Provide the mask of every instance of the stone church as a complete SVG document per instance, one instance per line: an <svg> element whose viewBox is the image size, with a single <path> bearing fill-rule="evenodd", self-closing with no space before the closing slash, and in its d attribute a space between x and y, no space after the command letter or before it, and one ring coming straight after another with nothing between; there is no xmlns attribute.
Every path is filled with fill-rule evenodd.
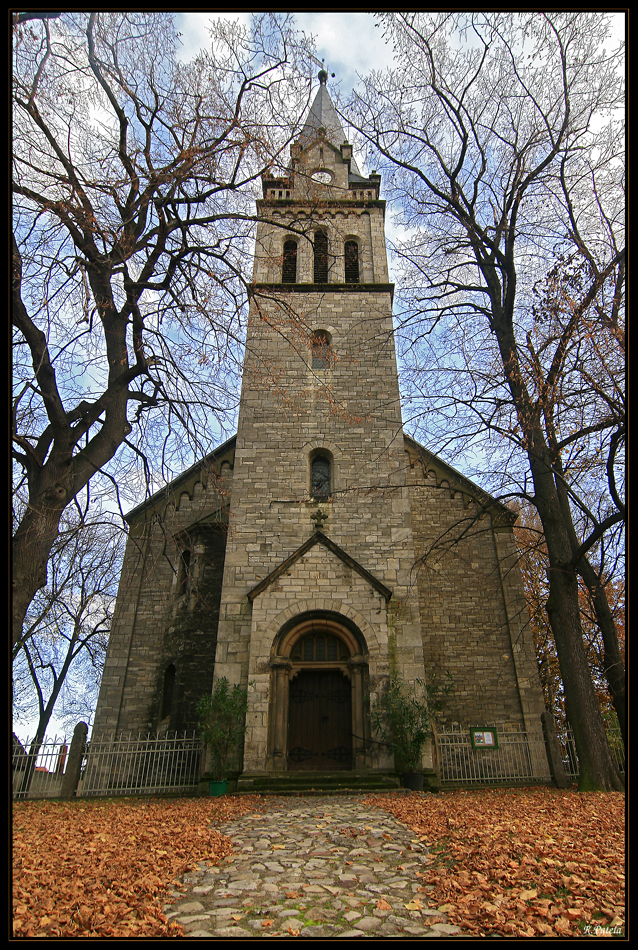
<svg viewBox="0 0 638 950"><path fill-rule="evenodd" d="M130 532L94 727L94 736L193 728L197 702L221 676L250 688L242 773L245 788L253 776L299 770L393 771L392 755L370 730L370 704L395 672L412 689L418 680L453 683L439 710L442 721L468 728L495 724L540 735L543 704L514 544L512 512L403 432L392 319L393 287L389 280L379 175L362 176L330 97L322 69L319 88L299 139L291 146L287 177L263 179L237 435L127 515Z"/></svg>

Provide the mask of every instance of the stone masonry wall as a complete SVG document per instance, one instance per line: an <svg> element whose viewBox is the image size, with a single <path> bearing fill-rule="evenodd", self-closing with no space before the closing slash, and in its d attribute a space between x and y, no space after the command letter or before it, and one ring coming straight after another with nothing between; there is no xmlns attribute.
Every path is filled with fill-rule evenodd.
<svg viewBox="0 0 638 950"><path fill-rule="evenodd" d="M410 505L404 470L400 407L389 291L339 287L326 292L290 293L289 307L310 329L321 328L331 333L332 361L329 369L313 369L309 342L294 336L294 325L285 308L264 299L253 306L249 323L234 471L215 675L245 684L255 677L250 665L251 639L257 629L248 593L315 532L318 515L322 515L322 532L392 591L401 608L393 614L394 654L397 670L409 681L422 676L423 667L417 596L410 586L413 553ZM268 709L267 683L260 681L259 693L251 693L252 713L263 716L246 748L252 768L265 761L263 710ZM310 464L314 452L328 453L333 471L330 497L320 502L310 496ZM315 580L325 600L339 595L329 576ZM291 590L288 597L296 605L302 598ZM375 622L386 625L385 611Z"/></svg>
<svg viewBox="0 0 638 950"><path fill-rule="evenodd" d="M217 485L211 485L207 491L199 481L194 487L193 497L182 493L177 510L170 500L162 505L156 501L152 519L145 523L143 513L131 529L119 585L117 604L97 706L94 733L106 735L192 728L196 725L196 704L212 687L227 526L217 520L224 502ZM165 672L171 664L176 668L171 703L164 698ZM184 579L180 553L186 547L191 548L190 575Z"/></svg>
<svg viewBox="0 0 638 950"><path fill-rule="evenodd" d="M514 554L511 527L493 529L491 517L448 484L437 485L437 479L424 474L422 465L414 465L409 471L413 534L418 564L416 576L419 594L426 675L435 670L440 679L449 670L455 686L444 702L442 716L444 721L472 725L487 725L496 721L518 723L538 733L543 703L530 633L524 621L526 615L521 580Z"/></svg>

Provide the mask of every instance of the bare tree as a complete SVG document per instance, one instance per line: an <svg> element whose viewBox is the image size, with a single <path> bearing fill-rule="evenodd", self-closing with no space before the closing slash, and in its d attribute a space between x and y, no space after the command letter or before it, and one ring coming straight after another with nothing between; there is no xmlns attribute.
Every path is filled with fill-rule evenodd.
<svg viewBox="0 0 638 950"><path fill-rule="evenodd" d="M609 658L605 668L620 720L624 720L624 671L606 595L608 565L592 564L592 553L604 535L619 531L624 521L624 323L623 138L617 112L623 107L622 50L603 48L608 22L602 13L380 14L402 68L370 76L348 105L347 117L364 138L385 175L387 194L397 202L402 233L395 247L402 280L399 315L407 393L423 439L440 450L462 449L501 476L500 495L520 496L537 508L545 536L549 568L547 610L558 652L568 715L574 731L580 763L580 788L611 789L620 785L608 746L584 650L578 598L579 573L591 591Z"/></svg>
<svg viewBox="0 0 638 950"><path fill-rule="evenodd" d="M17 17L14 28L12 316L15 354L13 424L17 524L13 550L13 643L21 642L24 618L36 592L46 584L47 561L58 532L61 515L99 473L114 479L114 465L134 456L142 461L147 480L165 480L187 460L208 450L216 428L224 429L236 406L249 247L254 223L253 200L263 172L275 171L305 107L311 84L298 78L307 74L307 39L294 36L289 16L258 14L250 30L219 21L211 29L211 49L186 66L175 57L178 40L170 14L144 13L63 13L53 19ZM120 474L116 487L123 490L126 480Z"/></svg>
<svg viewBox="0 0 638 950"><path fill-rule="evenodd" d="M531 631L533 636L546 708L552 713L563 733L567 725L564 702L564 693L556 649L546 610L548 595L547 581L548 573L547 551L543 532L536 510L532 507L521 509L517 523L514 529ZM605 721L615 725L618 719L609 685L609 676L606 668L609 658L604 643L594 604L586 585L580 580L579 601L586 654L599 704ZM615 582L609 581L605 592L606 600L612 613L622 661L624 667L625 621L625 592L624 577Z"/></svg>
<svg viewBox="0 0 638 950"><path fill-rule="evenodd" d="M125 534L114 518L86 523L83 512L71 509L63 518L50 558L48 584L37 592L27 612L22 639L13 647L13 707L15 720L38 720L29 753L29 767L25 778L27 785L40 748L54 714L72 729L80 716L89 720L95 705L106 653L124 548Z"/></svg>

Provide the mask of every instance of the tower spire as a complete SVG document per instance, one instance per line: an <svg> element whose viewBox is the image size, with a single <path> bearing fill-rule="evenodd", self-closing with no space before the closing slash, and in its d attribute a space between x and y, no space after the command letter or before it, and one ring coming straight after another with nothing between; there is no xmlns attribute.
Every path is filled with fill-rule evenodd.
<svg viewBox="0 0 638 950"><path fill-rule="evenodd" d="M329 75L322 60L322 68L318 71L319 87L299 137L299 144L305 148L311 141L315 139L320 128L325 130L325 137L327 142L339 150L347 140L341 121L333 103L327 88ZM350 166L351 172L361 178L361 173L353 157ZM334 77L334 73L330 74Z"/></svg>

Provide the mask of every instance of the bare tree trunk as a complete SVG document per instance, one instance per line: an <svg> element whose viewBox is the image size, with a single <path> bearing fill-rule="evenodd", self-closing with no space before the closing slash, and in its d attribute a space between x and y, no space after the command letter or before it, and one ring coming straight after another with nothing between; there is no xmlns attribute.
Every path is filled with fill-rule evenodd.
<svg viewBox="0 0 638 950"><path fill-rule="evenodd" d="M534 484L534 501L544 532L549 561L549 593L547 611L556 646L564 689L567 717L573 729L580 766L579 790L619 790L623 787L612 757L585 653L578 595L578 575L573 563L572 537L575 533L570 512L562 504L551 450L541 423L541 408L532 401L523 382L513 330L513 318L493 300L493 308L500 318L494 325L501 352L506 379L516 410L518 421L524 436L527 455Z"/></svg>
<svg viewBox="0 0 638 950"><path fill-rule="evenodd" d="M626 701L626 683L625 668L620 651L616 627L605 591L596 572L587 559L582 557L577 568L590 593L604 645L604 653L603 666L609 690L618 719L624 746L627 754L626 719L627 714Z"/></svg>
<svg viewBox="0 0 638 950"><path fill-rule="evenodd" d="M558 498L572 548L572 561L577 572L583 580L590 594L599 628L602 636L604 648L603 666L613 704L617 714L626 754L626 688L625 667L620 652L617 630L606 593L598 574L589 561L586 552L578 559L580 544L573 521L568 496L563 479L563 469L559 451L555 445L555 437L552 431L550 444L553 455L553 468L560 475L556 482Z"/></svg>
<svg viewBox="0 0 638 950"><path fill-rule="evenodd" d="M58 535L60 520L64 505L60 508L48 508L38 511L31 505L25 514L13 539L12 558L12 643L14 647L22 638L24 620L28 609L37 591L47 583L47 565L53 544Z"/></svg>
<svg viewBox="0 0 638 950"><path fill-rule="evenodd" d="M568 720L574 732L580 767L578 791L599 790L621 790L623 786L613 761L593 686L591 676L584 649L578 600L578 585L575 572L566 570L560 565L551 566L550 555L550 595L546 606L557 649L565 691L565 701Z"/></svg>

